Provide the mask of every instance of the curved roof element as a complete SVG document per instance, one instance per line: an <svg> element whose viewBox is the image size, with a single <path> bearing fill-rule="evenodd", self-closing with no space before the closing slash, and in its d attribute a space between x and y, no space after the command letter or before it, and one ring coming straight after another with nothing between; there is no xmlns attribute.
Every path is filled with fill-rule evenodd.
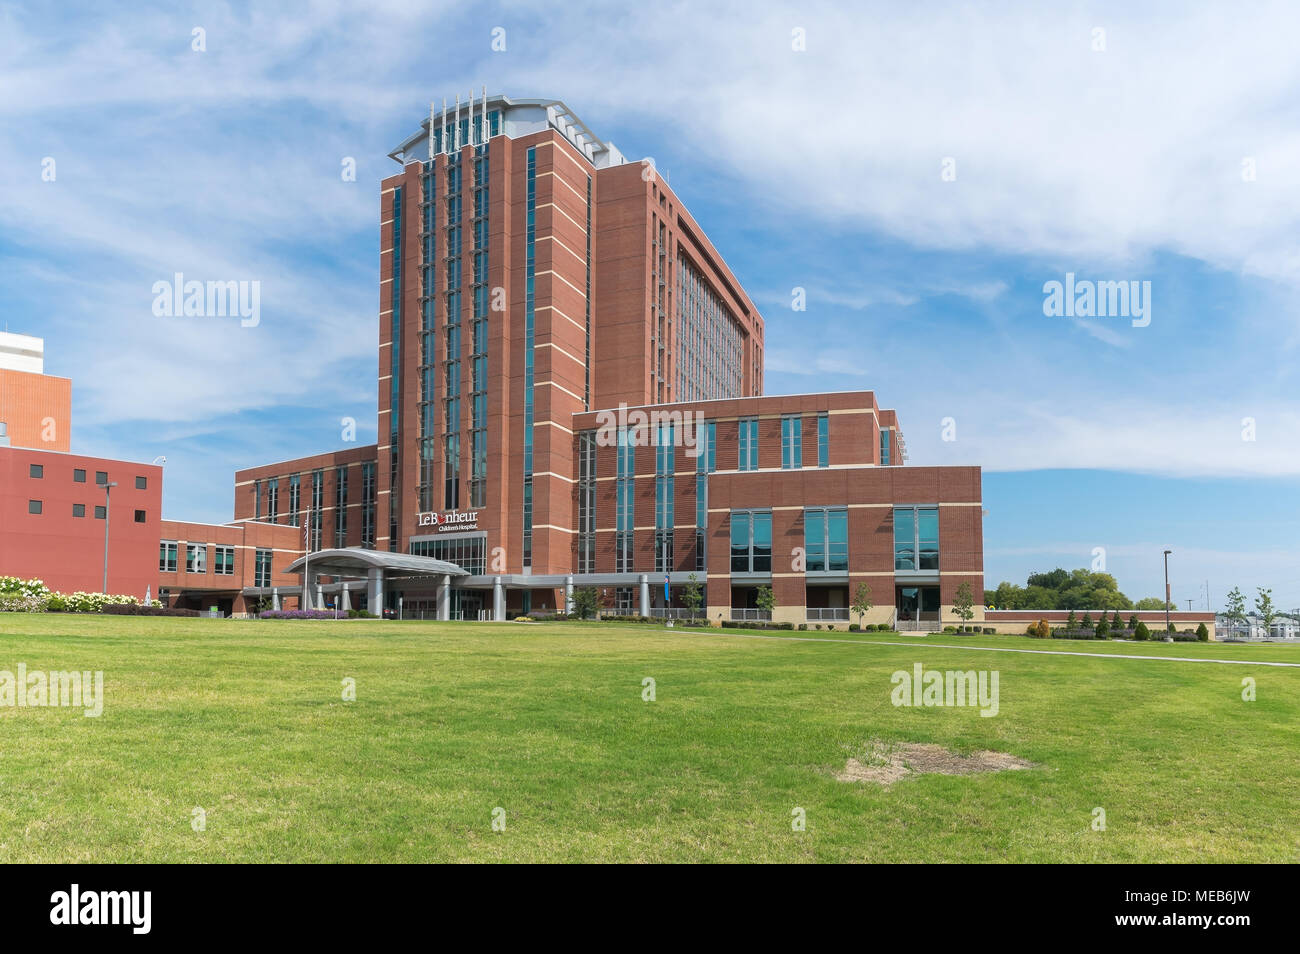
<svg viewBox="0 0 1300 954"><path fill-rule="evenodd" d="M353 547L321 550L310 554L310 565L313 570L328 575L365 575L369 569L379 569L391 576L449 575L454 576L470 576L467 571L453 563L428 557ZM307 559L303 557L294 561L286 568L286 572L301 572Z"/></svg>

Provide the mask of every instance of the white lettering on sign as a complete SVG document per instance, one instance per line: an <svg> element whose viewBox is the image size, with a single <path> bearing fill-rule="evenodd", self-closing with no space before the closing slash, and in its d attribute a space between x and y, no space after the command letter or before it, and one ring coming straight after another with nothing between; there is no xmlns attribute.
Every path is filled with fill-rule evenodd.
<svg viewBox="0 0 1300 954"><path fill-rule="evenodd" d="M435 527L438 532L476 529L479 511L450 511L448 512L424 512L416 514L416 523L418 527Z"/></svg>

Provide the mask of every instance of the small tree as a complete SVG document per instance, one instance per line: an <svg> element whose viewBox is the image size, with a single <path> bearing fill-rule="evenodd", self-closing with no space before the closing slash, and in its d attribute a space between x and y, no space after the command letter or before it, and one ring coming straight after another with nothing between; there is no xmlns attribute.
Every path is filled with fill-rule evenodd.
<svg viewBox="0 0 1300 954"><path fill-rule="evenodd" d="M964 623L969 623L974 616L972 591L969 582L962 582L955 592L953 606L955 612Z"/></svg>
<svg viewBox="0 0 1300 954"><path fill-rule="evenodd" d="M1246 624L1245 604L1243 595L1235 585L1228 595L1224 611L1224 615L1234 627Z"/></svg>
<svg viewBox="0 0 1300 954"><path fill-rule="evenodd" d="M856 588L850 610L859 617L859 626L863 625L865 615L873 609L873 600L870 585L865 582L860 582Z"/></svg>
<svg viewBox="0 0 1300 954"><path fill-rule="evenodd" d="M1267 637L1271 634L1271 627L1278 615L1271 596L1271 589L1258 587L1255 602L1255 609L1262 622L1264 631L1263 635Z"/></svg>
<svg viewBox="0 0 1300 954"><path fill-rule="evenodd" d="M1098 639L1106 639L1109 635L1109 622L1103 613L1095 629L1095 637Z"/></svg>
<svg viewBox="0 0 1300 954"><path fill-rule="evenodd" d="M1136 631L1139 623L1137 616L1133 614L1128 621L1127 628L1132 631Z"/></svg>
<svg viewBox="0 0 1300 954"><path fill-rule="evenodd" d="M1197 627L1196 634L1198 641L1209 641L1209 633L1205 623L1201 622Z"/></svg>
<svg viewBox="0 0 1300 954"><path fill-rule="evenodd" d="M698 616L703 599L703 593L698 581L697 574L691 573L688 578L688 582L683 588L681 596L683 603L690 609L692 618Z"/></svg>
<svg viewBox="0 0 1300 954"><path fill-rule="evenodd" d="M1035 629L1036 636L1039 638L1049 638L1050 634L1050 629L1049 625L1045 619L1040 619L1037 623Z"/></svg>
<svg viewBox="0 0 1300 954"><path fill-rule="evenodd" d="M1138 621L1134 631L1134 639L1136 640L1145 641L1150 639L1149 629L1144 622Z"/></svg>
<svg viewBox="0 0 1300 954"><path fill-rule="evenodd" d="M588 619L595 616L599 607L600 597L598 590L594 587L581 587L573 589L571 613L579 619Z"/></svg>
<svg viewBox="0 0 1300 954"><path fill-rule="evenodd" d="M1123 629L1123 624L1118 609L1113 614L1110 624L1111 630L1116 631Z"/></svg>
<svg viewBox="0 0 1300 954"><path fill-rule="evenodd" d="M1094 628L1094 624L1092 620L1090 612L1085 611L1081 624L1084 629L1091 630Z"/></svg>
<svg viewBox="0 0 1300 954"><path fill-rule="evenodd" d="M1072 632L1078 627L1078 619L1075 610L1071 609L1068 615L1066 623L1066 628L1067 632Z"/></svg>
<svg viewBox="0 0 1300 954"><path fill-rule="evenodd" d="M756 596L756 604L757 608L765 612L770 616L775 608L776 602L772 587L769 585L765 585L758 588Z"/></svg>

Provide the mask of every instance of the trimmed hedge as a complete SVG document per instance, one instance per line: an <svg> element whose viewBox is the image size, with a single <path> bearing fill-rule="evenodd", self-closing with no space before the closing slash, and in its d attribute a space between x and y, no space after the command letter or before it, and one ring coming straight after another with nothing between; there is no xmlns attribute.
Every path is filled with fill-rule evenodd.
<svg viewBox="0 0 1300 954"><path fill-rule="evenodd" d="M149 605L129 604L105 604L99 612L108 615L143 616L158 617L198 617L206 615L197 610L173 608Z"/></svg>

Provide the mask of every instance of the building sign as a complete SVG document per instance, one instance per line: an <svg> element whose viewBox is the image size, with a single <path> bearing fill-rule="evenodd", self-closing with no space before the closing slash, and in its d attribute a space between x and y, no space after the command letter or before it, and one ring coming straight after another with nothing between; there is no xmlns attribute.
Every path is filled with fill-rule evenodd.
<svg viewBox="0 0 1300 954"><path fill-rule="evenodd" d="M437 532L443 532L469 530L477 529L478 511L449 511L445 512L424 512L416 514L416 526L421 527L435 527Z"/></svg>

